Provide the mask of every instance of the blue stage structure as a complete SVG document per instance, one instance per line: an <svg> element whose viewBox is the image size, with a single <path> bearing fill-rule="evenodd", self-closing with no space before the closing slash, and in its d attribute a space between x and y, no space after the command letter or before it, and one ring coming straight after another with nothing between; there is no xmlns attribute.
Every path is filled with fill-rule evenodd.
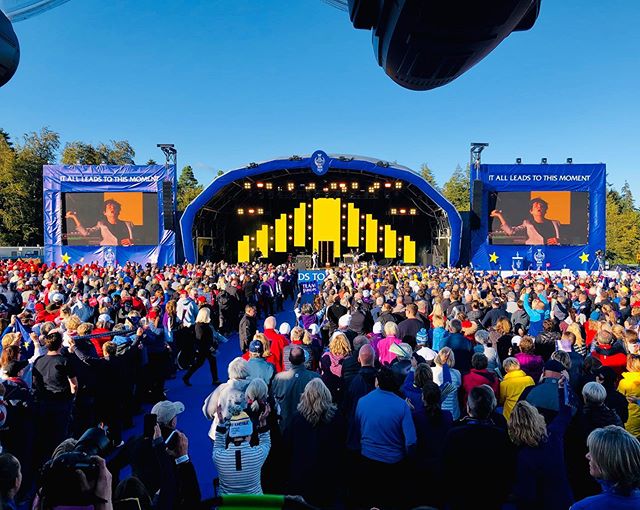
<svg viewBox="0 0 640 510"><path fill-rule="evenodd" d="M418 174L406 167L370 158L348 155L329 155L318 149L309 156L294 156L256 163L228 171L213 180L186 208L180 220L185 260L192 263L198 260L196 243L196 222L226 230L214 238L213 244L229 246L246 239L244 246L248 252L249 242L258 244L251 252L261 247L260 238L264 231L262 254L269 260L271 255L286 256L286 252L312 252L315 248L311 240L317 229L326 227L320 224L330 222L327 218L319 221L310 214L307 225L300 224L317 200L327 199L342 200L343 211L363 211L368 206L370 214L355 214L356 220L362 217L362 223L355 230L355 245L339 234L341 228L346 232L352 230L351 220L344 214L331 221L331 227L337 229L337 242L343 254L350 250L370 253L369 232L371 224L375 222L374 230L382 235L391 232L402 233L402 228L393 226L411 219L407 216L393 218L393 201L405 201L415 207L413 228L433 232L440 226L451 234L448 240L448 256L443 262L452 266L458 263L461 248L462 220L455 207ZM283 239L278 250L278 221L288 222L288 228L295 232L300 227L305 240L300 245L290 236ZM251 204L251 210L264 210L264 216L253 222L253 230L243 230L247 217L247 204ZM387 237L381 237L374 253L387 253ZM366 182L375 193L368 194L362 182ZM225 253L224 260L233 260L236 254ZM422 245L429 247L435 243L428 239ZM395 261L403 258L399 255L390 257ZM288 214L302 209L303 214ZM212 214L203 221L202 214ZM241 254L237 261L247 261ZM366 248L364 238L365 228L367 233ZM275 230L271 230L276 219ZM230 227L219 227L222 223Z"/></svg>
<svg viewBox="0 0 640 510"><path fill-rule="evenodd" d="M121 166L99 165L92 166L74 165L45 165L43 170L44 226L45 247L43 260L49 264L84 264L115 265L128 262L141 263L174 264L176 237L174 224L176 205L176 170L174 165Z"/></svg>
<svg viewBox="0 0 640 510"><path fill-rule="evenodd" d="M564 269L587 271L602 269L603 254L606 247L606 166L600 164L512 164L481 164L471 169L471 263L476 270L541 270L558 271Z"/></svg>

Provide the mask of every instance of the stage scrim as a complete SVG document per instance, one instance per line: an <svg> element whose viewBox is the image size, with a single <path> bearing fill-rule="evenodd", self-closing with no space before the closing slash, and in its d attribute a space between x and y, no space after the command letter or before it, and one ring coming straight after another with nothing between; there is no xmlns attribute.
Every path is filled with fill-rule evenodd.
<svg viewBox="0 0 640 510"><path fill-rule="evenodd" d="M119 166L48 165L43 167L44 185L44 207L45 261L49 263L96 263L102 265L122 264L127 262L169 264L175 263L175 231L171 228L172 218L165 218L165 205L167 215L174 215L176 199L175 166L154 165L142 166L129 165Z"/></svg>
<svg viewBox="0 0 640 510"><path fill-rule="evenodd" d="M596 252L605 249L606 215L606 168L604 164L543 164L483 165L471 172L472 197L477 199L472 205L477 227L471 230L471 261L475 269L559 270L566 269L590 271L598 268Z"/></svg>

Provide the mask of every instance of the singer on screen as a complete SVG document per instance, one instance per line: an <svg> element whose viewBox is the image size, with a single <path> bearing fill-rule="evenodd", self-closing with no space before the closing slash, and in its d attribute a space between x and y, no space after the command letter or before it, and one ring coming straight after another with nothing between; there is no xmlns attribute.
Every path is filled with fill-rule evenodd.
<svg viewBox="0 0 640 510"><path fill-rule="evenodd" d="M556 220L548 219L545 216L548 209L548 205L546 201L540 198L535 198L530 201L529 217L525 218L520 225L512 227L506 221L501 210L495 210L491 211L490 216L496 218L500 221L502 231L508 236L512 236L525 231L527 238L525 242L526 245L560 245L560 222Z"/></svg>
<svg viewBox="0 0 640 510"><path fill-rule="evenodd" d="M68 211L65 217L74 221L76 230L82 237L87 237L98 233L101 237L99 244L102 246L131 246L133 243L132 223L128 221L123 221L119 219L121 208L121 204L113 199L104 200L104 206L103 210L104 220L98 220L94 227L85 228L77 217L75 211Z"/></svg>

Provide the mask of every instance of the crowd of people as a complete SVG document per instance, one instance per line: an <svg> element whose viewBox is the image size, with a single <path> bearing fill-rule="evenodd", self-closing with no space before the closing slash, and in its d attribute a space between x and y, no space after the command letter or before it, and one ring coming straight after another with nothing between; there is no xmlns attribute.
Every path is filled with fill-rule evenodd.
<svg viewBox="0 0 640 510"><path fill-rule="evenodd" d="M157 509L210 508L215 502L203 501L188 446L210 447L218 495L288 494L302 497L295 504L318 508L567 509L640 509L640 275L626 272L588 275L539 273L507 274L474 272L471 268L382 267L353 264L329 269L317 293L302 294L292 265L211 263L165 267L131 264L116 268L93 265L48 266L34 261L1 261L0 266L0 378L0 503L3 509L71 507ZM165 381L179 376L185 384L207 362L213 387L201 410L212 425L200 435L188 437L177 424L185 406L166 397ZM227 367L228 380L219 380L218 354L222 348L239 352ZM150 406L142 430L131 430L135 416ZM275 315L289 308L296 319L279 323Z"/></svg>

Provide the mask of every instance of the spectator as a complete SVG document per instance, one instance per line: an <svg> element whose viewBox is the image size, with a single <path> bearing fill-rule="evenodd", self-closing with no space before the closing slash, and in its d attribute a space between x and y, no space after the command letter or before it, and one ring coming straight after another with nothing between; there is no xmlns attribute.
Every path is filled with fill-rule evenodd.
<svg viewBox="0 0 640 510"><path fill-rule="evenodd" d="M606 390L606 396L604 404L610 409L616 412L623 424L628 420L628 402L625 396L620 393L616 387L618 378L615 372L609 367L601 367L596 370L596 382L600 383Z"/></svg>
<svg viewBox="0 0 640 510"><path fill-rule="evenodd" d="M351 423L359 399L370 392L375 388L375 383L376 369L374 368L375 362L375 352L370 344L363 345L358 353L358 358L360 369L358 374L350 381L343 403L344 414Z"/></svg>
<svg viewBox="0 0 640 510"><path fill-rule="evenodd" d="M513 450L505 430L494 425L490 417L496 406L495 395L489 386L482 385L471 390L467 404L468 417L446 435L443 451L443 470L445 499L452 510L473 508L478 501L482 501L482 508L499 510L505 501L509 492L515 467ZM471 451L475 459L482 459L483 470L474 471L474 476L467 478L464 491L459 489L460 459L468 458ZM500 480L499 485L494 482Z"/></svg>
<svg viewBox="0 0 640 510"><path fill-rule="evenodd" d="M400 338L398 338L398 327L396 323L389 321L384 324L384 338L378 342L377 347L379 354L379 360L382 365L390 365L392 361L396 358L396 354L390 351L391 344L398 344L402 343Z"/></svg>
<svg viewBox="0 0 640 510"><path fill-rule="evenodd" d="M462 329L461 321L454 319L449 322L448 334L444 340L444 346L450 348L455 355L457 369L458 369L460 373L465 374L471 369L471 357L473 353L473 347L470 341L461 333Z"/></svg>
<svg viewBox="0 0 640 510"><path fill-rule="evenodd" d="M433 381L440 386L444 399L442 403L442 409L448 411L452 414L454 420L458 420L461 414L458 396L458 391L462 384L462 377L459 371L454 368L456 361L454 352L448 347L444 347L439 351L438 355L435 359L435 365L432 370L433 374Z"/></svg>
<svg viewBox="0 0 640 510"><path fill-rule="evenodd" d="M540 380L544 367L544 359L539 355L535 354L535 348L534 339L530 336L524 336L520 341L519 346L520 352L514 355L518 361L522 370L536 382Z"/></svg>
<svg viewBox="0 0 640 510"><path fill-rule="evenodd" d="M640 397L640 355L629 355L627 361L626 367L627 371L622 374L622 378L619 383L618 388L619 392L628 399ZM624 425L625 429L630 433L636 437L640 436L640 406L630 402L628 405L628 418Z"/></svg>
<svg viewBox="0 0 640 510"><path fill-rule="evenodd" d="M224 343L226 339L216 331L211 323L210 310L208 307L202 307L197 314L194 331L196 342L196 355L192 364L183 377L184 385L191 386L190 379L195 372L203 365L205 361L208 361L213 386L222 383L218 379L218 374L216 356L220 342Z"/></svg>
<svg viewBox="0 0 640 510"><path fill-rule="evenodd" d="M305 358L303 349L299 346L295 346L290 352L289 359L292 365L291 369L276 375L272 384L272 393L280 409L281 422L280 425L282 431L286 430L296 410L302 394L306 385L310 380L320 375L305 368L304 364Z"/></svg>
<svg viewBox="0 0 640 510"><path fill-rule="evenodd" d="M505 373L504 380L500 382L500 389L499 393L500 403L503 407L503 416L509 421L510 415L525 388L535 385L533 379L522 370L517 359L512 356L504 360L503 365Z"/></svg>
<svg viewBox="0 0 640 510"><path fill-rule="evenodd" d="M577 404L577 400L572 393L568 383L566 370L563 364L556 360L551 359L545 363L543 376L538 384L526 387L520 396L520 400L526 400L537 408L540 413L544 416L547 423L551 423L564 404Z"/></svg>
<svg viewBox="0 0 640 510"><path fill-rule="evenodd" d="M267 361L264 356L264 344L259 340L252 340L248 347L249 359L247 364L247 368L250 380L258 378L263 380L269 387L275 375L275 366Z"/></svg>
<svg viewBox="0 0 640 510"><path fill-rule="evenodd" d="M423 403L422 399L423 395L423 388L427 382L433 382L433 373L431 369L427 364L423 363L416 364L415 359L412 360L415 365L415 367L407 374L401 389L402 394L407 400L412 408L412 411L418 411L423 407Z"/></svg>
<svg viewBox="0 0 640 510"><path fill-rule="evenodd" d="M278 373L284 371L284 347L289 343L286 338L275 330L277 324L275 316L268 316L264 322L264 334L270 343L270 350L273 356L273 362Z"/></svg>
<svg viewBox="0 0 640 510"><path fill-rule="evenodd" d="M640 441L620 427L610 425L604 428L594 430L589 436L587 442L588 448L589 472L594 479L598 480L602 487L602 494L590 497L573 504L570 510L604 510L636 508L640 505Z"/></svg>
<svg viewBox="0 0 640 510"><path fill-rule="evenodd" d="M249 345L257 331L257 322L256 315L257 311L256 306L252 304L245 305L245 312L239 324L239 332L240 348L242 353L247 352Z"/></svg>
<svg viewBox="0 0 640 510"><path fill-rule="evenodd" d="M595 335L595 347L592 348L591 356L597 359L606 367L610 367L620 376L624 372L627 365L627 355L622 342L616 340L611 332L607 330L602 329Z"/></svg>
<svg viewBox="0 0 640 510"><path fill-rule="evenodd" d="M484 353L475 353L472 358L471 363L472 367L471 371L463 376L462 381L462 387L464 391L464 398L463 402L466 407L468 396L472 389L478 386L485 384L490 386L497 398L499 398L500 391L500 382L497 376L492 372L488 370L488 360Z"/></svg>
<svg viewBox="0 0 640 510"><path fill-rule="evenodd" d="M508 425L509 437L517 448L516 461L516 478L513 493L517 509L539 509L537 508L564 510L574 501L567 477L567 471L564 458L564 435L571 419L571 409L564 405L552 422L546 425L544 417L532 405L525 401L519 401L511 413Z"/></svg>
<svg viewBox="0 0 640 510"><path fill-rule="evenodd" d="M416 433L409 407L405 401L396 394L398 390L393 373L390 369L384 367L379 370L376 378L377 388L360 399L357 405L354 419L349 432L349 444L351 449L360 453L361 465L360 472L365 480L394 480L401 476L405 460L416 444ZM404 495L389 491L385 484L367 485L361 497L365 501L385 507L392 501L397 505Z"/></svg>
<svg viewBox="0 0 640 510"><path fill-rule="evenodd" d="M289 426L284 432L284 443L287 453L286 457L289 464L286 488L288 492L303 496L308 503L321 508L330 507L335 503L338 487L334 480L342 478L343 464L343 447L346 437L346 429L341 416L332 402L332 395L322 380L316 378L308 382L300 398L299 403Z"/></svg>

